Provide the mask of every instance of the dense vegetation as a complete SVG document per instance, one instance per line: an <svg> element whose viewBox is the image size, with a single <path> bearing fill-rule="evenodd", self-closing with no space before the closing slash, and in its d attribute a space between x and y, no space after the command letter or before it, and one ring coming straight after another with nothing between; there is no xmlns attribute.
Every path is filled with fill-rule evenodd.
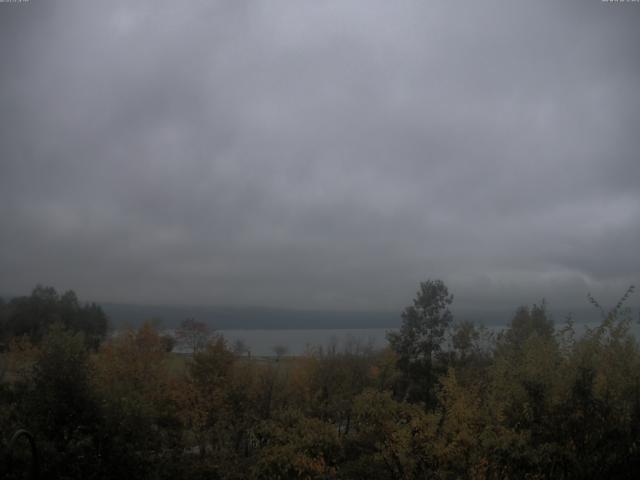
<svg viewBox="0 0 640 480"><path fill-rule="evenodd" d="M74 291L68 291L61 295L52 287L44 287L39 285L34 288L30 296L16 297L6 304L0 297L0 342L8 342L11 338L26 337L33 343L39 343L42 338L53 324L60 324L70 331L81 332L87 345L96 349L107 334L108 320L101 307L94 303L81 305Z"/></svg>
<svg viewBox="0 0 640 480"><path fill-rule="evenodd" d="M220 335L192 344L194 353L188 358L169 353L166 340L150 324L105 340L106 324L98 306L80 306L74 294L57 295L53 289L37 288L32 296L0 304L0 326L5 346L0 387L0 435L5 446L9 435L20 427L34 432L40 451L44 478L93 479L119 478L188 479L372 479L633 478L640 469L640 350L630 331L630 314L620 302L612 312L602 312L602 324L578 336L570 320L556 329L543 305L519 308L506 331L494 337L471 323L456 323L448 308L453 299L442 281L423 282L413 304L402 313L402 328L389 336L389 347L379 352L354 342L339 348L317 349L301 357L272 360L248 359L241 351L233 352Z"/></svg>

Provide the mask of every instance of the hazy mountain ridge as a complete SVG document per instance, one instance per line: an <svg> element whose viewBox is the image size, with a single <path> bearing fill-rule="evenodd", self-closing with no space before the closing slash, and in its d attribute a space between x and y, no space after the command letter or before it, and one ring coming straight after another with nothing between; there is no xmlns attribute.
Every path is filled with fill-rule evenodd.
<svg viewBox="0 0 640 480"><path fill-rule="evenodd" d="M159 321L161 326L167 328L175 328L184 318L193 318L206 323L217 330L232 329L341 329L398 328L401 322L400 312L378 311L340 311L300 310L280 308L254 307L190 306L141 305L110 303L100 303L114 328L135 327L151 319ZM452 310L455 319L471 321L488 326L506 325L515 313L517 306L482 308L464 306L460 307L453 306ZM550 308L550 313L556 324L562 324L570 313L576 323L598 322L598 313L593 307L587 306L576 308Z"/></svg>
<svg viewBox="0 0 640 480"><path fill-rule="evenodd" d="M175 328L184 318L193 318L206 323L215 329L308 329L325 328L329 329L352 328L393 328L398 326L400 322L399 314L392 312L365 312L296 310L254 307L186 306L140 305L102 303L101 305L109 317L114 328L120 328L126 326L138 326L148 319L160 320L162 327Z"/></svg>

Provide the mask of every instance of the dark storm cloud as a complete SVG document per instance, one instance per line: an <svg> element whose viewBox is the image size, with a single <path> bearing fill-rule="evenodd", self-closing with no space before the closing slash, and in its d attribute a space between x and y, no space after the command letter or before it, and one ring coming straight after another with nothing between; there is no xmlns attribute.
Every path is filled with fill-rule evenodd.
<svg viewBox="0 0 640 480"><path fill-rule="evenodd" d="M410 299L420 279L443 276L462 303L533 302L544 296L557 304L581 302L588 289L609 299L640 279L640 188L640 136L640 56L638 52L640 6L594 2L373 2L369 1L187 2L44 2L33 0L27 4L0 4L0 215L0 291L24 292L38 282L76 289L82 297L119 301L288 306L314 308L398 309Z"/></svg>

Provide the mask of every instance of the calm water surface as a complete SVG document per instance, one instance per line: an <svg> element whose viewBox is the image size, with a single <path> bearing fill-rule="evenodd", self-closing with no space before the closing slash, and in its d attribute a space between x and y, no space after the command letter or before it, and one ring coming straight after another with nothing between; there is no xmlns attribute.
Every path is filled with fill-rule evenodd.
<svg viewBox="0 0 640 480"><path fill-rule="evenodd" d="M326 347L336 344L339 350L349 342L358 342L364 345L370 345L376 348L383 348L386 344L386 333L394 329L306 329L302 330L288 329L286 330L221 330L217 332L223 335L231 347L238 340L243 341L250 350L252 355L263 356L274 355L273 347L278 346L285 346L288 355L300 355L305 353L309 348L322 346Z"/></svg>
<svg viewBox="0 0 640 480"><path fill-rule="evenodd" d="M253 356L274 356L274 346L284 346L288 355L302 355L311 348L321 347L325 348L336 344L339 351L350 342L357 342L362 345L369 345L376 349L384 348L387 344L386 334L398 329L385 329L376 328L372 329L309 329L257 330L216 330L223 335L232 349L236 341L241 340L249 349ZM587 327L595 327L596 323L591 324L575 324L576 335L582 334ZM635 321L631 326L631 332L640 339L640 328ZM487 326L486 329L491 332L496 333L505 328L504 326ZM562 328L562 324L556 324L556 329ZM181 348L175 348L178 353Z"/></svg>

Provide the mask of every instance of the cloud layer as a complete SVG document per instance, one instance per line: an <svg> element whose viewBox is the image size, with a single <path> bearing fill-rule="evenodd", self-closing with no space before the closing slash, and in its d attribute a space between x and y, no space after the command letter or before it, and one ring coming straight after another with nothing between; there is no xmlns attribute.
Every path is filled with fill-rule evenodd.
<svg viewBox="0 0 640 480"><path fill-rule="evenodd" d="M73 1L47 2L34 0L26 4L0 4L0 292L23 292L40 282L77 290L81 297L112 301L246 305L342 309L398 309L409 301L420 280L442 276L463 304L532 302L546 296L553 303L581 303L587 290L611 299L640 278L640 135L640 54L640 6L592 2L288 1L266 2Z"/></svg>

